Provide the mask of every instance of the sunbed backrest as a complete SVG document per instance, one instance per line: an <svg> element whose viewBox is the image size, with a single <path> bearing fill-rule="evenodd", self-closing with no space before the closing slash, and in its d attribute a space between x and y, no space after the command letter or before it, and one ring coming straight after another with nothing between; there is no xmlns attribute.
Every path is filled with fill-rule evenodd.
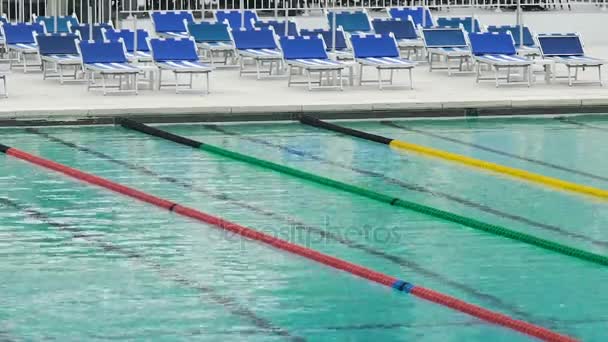
<svg viewBox="0 0 608 342"><path fill-rule="evenodd" d="M78 19L74 16L36 16L35 22L39 23L44 22L48 32L55 32L55 18L57 18L57 32L60 33L70 32L68 22L73 26L79 25Z"/></svg>
<svg viewBox="0 0 608 342"><path fill-rule="evenodd" d="M372 22L373 27L376 34L386 34L393 33L396 39L418 39L418 34L416 28L412 20L409 18L404 20L398 19L374 19Z"/></svg>
<svg viewBox="0 0 608 342"><path fill-rule="evenodd" d="M320 34L322 35L328 50L333 50L333 34L332 30L322 29L317 29L309 30L303 29L299 31L301 36L317 36ZM341 50L345 50L348 48L344 32L340 29L337 29L335 32L336 43L335 50L339 51Z"/></svg>
<svg viewBox="0 0 608 342"><path fill-rule="evenodd" d="M196 23L193 22L188 24L187 28L190 35L194 38L196 42L222 42L231 41L228 26L226 23L219 22L215 23L208 23L206 22Z"/></svg>
<svg viewBox="0 0 608 342"><path fill-rule="evenodd" d="M481 31L480 24L477 18L469 17L439 17L437 20L437 26L444 27L449 27L456 28L461 27L467 32L472 33L476 33Z"/></svg>
<svg viewBox="0 0 608 342"><path fill-rule="evenodd" d="M538 40L543 56L584 56L584 49L580 37L576 34L552 34L550 35L539 35Z"/></svg>
<svg viewBox="0 0 608 342"><path fill-rule="evenodd" d="M516 51L512 36L508 33L469 33L469 39L471 46L472 53L475 55L494 54L516 55Z"/></svg>
<svg viewBox="0 0 608 342"><path fill-rule="evenodd" d="M232 35L234 39L235 45L237 49L276 49L277 47L275 39L273 30L269 28L255 28L251 29L243 29L245 30L237 29L232 31Z"/></svg>
<svg viewBox="0 0 608 342"><path fill-rule="evenodd" d="M215 13L216 21L222 23L227 21L229 26L233 29L241 28L241 24L243 24L244 28L249 29L253 27L252 21L256 23L259 19L255 11L249 10L244 10L244 22L242 23L243 18L241 12L234 10L229 11L218 11Z"/></svg>
<svg viewBox="0 0 608 342"><path fill-rule="evenodd" d="M158 62L173 61L198 61L197 48L194 39L190 38L154 38L149 40L154 60Z"/></svg>
<svg viewBox="0 0 608 342"><path fill-rule="evenodd" d="M423 39L427 48L461 47L467 46L467 44L464 31L460 28L427 28L422 30Z"/></svg>
<svg viewBox="0 0 608 342"><path fill-rule="evenodd" d="M135 49L135 32L131 30L126 29L118 30L111 29L105 31L105 39L111 41L117 41L121 38L128 52L133 52ZM137 50L145 52L150 51L147 43L147 38L149 37L149 33L143 29L137 29Z"/></svg>
<svg viewBox="0 0 608 342"><path fill-rule="evenodd" d="M395 39L390 35L352 35L351 41L355 58L385 57L399 57L399 51Z"/></svg>
<svg viewBox="0 0 608 342"><path fill-rule="evenodd" d="M336 27L342 27L345 32L354 32L358 31L363 32L368 32L372 30L370 24L369 18L366 12L362 11L336 11L335 14ZM333 22L333 12L327 12L327 16L330 28L334 27Z"/></svg>
<svg viewBox="0 0 608 342"><path fill-rule="evenodd" d="M89 36L90 28L89 24L82 24L74 26L71 26L71 33L79 33L81 38L83 41L88 40L103 41L102 29L108 30L113 29L112 24L103 23L101 24L93 24L93 36L92 38Z"/></svg>
<svg viewBox="0 0 608 342"><path fill-rule="evenodd" d="M320 37L294 37L289 36L285 37L281 37L280 42L284 57L286 60L293 59L326 59L328 58L325 45L323 39Z"/></svg>
<svg viewBox="0 0 608 342"><path fill-rule="evenodd" d="M155 12L151 12L151 16L154 26L156 33L177 32L186 32L186 28L184 24L184 19L188 22L194 21L193 17L191 12L185 11L170 11L166 12L160 11Z"/></svg>
<svg viewBox="0 0 608 342"><path fill-rule="evenodd" d="M38 34L44 34L45 32L43 24L35 23L22 23L10 24L6 23L8 24L3 24L3 29L5 36L5 40L6 44L30 44L35 43L35 41L33 33L35 32Z"/></svg>
<svg viewBox="0 0 608 342"><path fill-rule="evenodd" d="M259 28L273 27L275 34L281 36L285 36L285 28L286 22L283 20L279 21L275 20L271 20L269 21L257 21L254 25ZM287 21L287 36L300 36L295 22L290 20L291 21Z"/></svg>
<svg viewBox="0 0 608 342"><path fill-rule="evenodd" d="M52 33L50 34L46 34L38 35L36 38L40 54L42 55L65 54L78 54L78 53L75 41L78 38L76 34L66 33L58 33L56 34Z"/></svg>
<svg viewBox="0 0 608 342"><path fill-rule="evenodd" d="M512 36L516 46L520 46L520 42L521 38L520 33L521 27L518 25L505 25L501 26L488 26L486 31L490 32L505 33L510 32ZM523 28L523 46L534 46L535 44L534 40L529 27L525 26Z"/></svg>
<svg viewBox="0 0 608 342"><path fill-rule="evenodd" d="M391 18L396 19L407 20L410 16L416 26L429 27L434 26L434 22L430 11L428 8L420 7L413 7L407 8L389 8L388 13ZM422 17L426 15L426 18Z"/></svg>
<svg viewBox="0 0 608 342"><path fill-rule="evenodd" d="M126 63L127 59L124 51L124 47L123 43L119 42L88 41L81 41L79 44L79 49L82 57L83 63L87 64L102 63Z"/></svg>

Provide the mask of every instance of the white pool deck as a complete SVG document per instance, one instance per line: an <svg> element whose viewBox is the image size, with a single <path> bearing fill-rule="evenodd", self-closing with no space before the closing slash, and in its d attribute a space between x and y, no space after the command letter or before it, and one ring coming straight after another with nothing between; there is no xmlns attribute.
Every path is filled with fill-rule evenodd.
<svg viewBox="0 0 608 342"><path fill-rule="evenodd" d="M363 118L385 115L428 115L432 116L457 115L479 111L500 115L524 113L535 114L557 110L564 112L591 112L608 111L608 86L601 87L596 84L568 86L564 79L547 84L542 75L537 75L535 84L529 88L524 85L513 85L496 88L493 82L476 83L473 74L454 75L450 77L443 71L428 72L428 65L421 64L414 71L414 90L407 88L407 72L396 73L395 80L401 87L378 90L375 84L360 86L346 86L343 91L333 90L320 90L308 91L305 86L287 87L287 78L256 80L254 76L238 77L238 69L218 69L211 74L211 93L207 95L187 94L176 94L172 88L165 88L161 91L142 89L138 95L118 95L104 96L98 91L87 92L85 83L69 83L61 86L56 79L42 81L42 73L14 70L8 76L9 97L0 101L0 122L10 122L16 120L68 120L108 118L119 115L163 116L170 122L172 117L187 116L192 119L204 121L289 118L300 113L315 114L328 117L348 117L350 113L364 113ZM608 13L599 11L595 13L573 13L563 12L527 14L528 23L537 31L570 32L581 32L585 38L588 55L608 59L608 38L604 34ZM485 24L513 22L513 13L498 14L485 11L479 17ZM583 73L582 79L594 79L598 76L594 69ZM196 86L203 85L202 78L195 82ZM603 72L604 79L608 80L607 68Z"/></svg>

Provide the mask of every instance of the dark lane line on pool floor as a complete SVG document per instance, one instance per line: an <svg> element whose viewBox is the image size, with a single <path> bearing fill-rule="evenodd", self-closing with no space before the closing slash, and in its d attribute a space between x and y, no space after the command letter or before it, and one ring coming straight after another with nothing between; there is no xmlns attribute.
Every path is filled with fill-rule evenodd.
<svg viewBox="0 0 608 342"><path fill-rule="evenodd" d="M579 126L588 128L601 131L608 132L608 128L604 127L597 126L575 120L570 118L564 117L556 117L555 119L561 122Z"/></svg>
<svg viewBox="0 0 608 342"><path fill-rule="evenodd" d="M431 137L470 147L508 157L528 162L546 167L579 175L594 179L608 182L608 177L598 175L588 172L574 169L544 161L519 155L478 144L472 143L431 132L403 125L403 124L390 121L380 121L381 124L405 131L412 132Z"/></svg>
<svg viewBox="0 0 608 342"><path fill-rule="evenodd" d="M53 219L47 215L33 208L26 206L8 198L0 197L0 205L14 209L31 218L35 219L61 231L69 232L74 239L82 239L94 244L99 247L108 252L116 252L126 257L131 260L136 260L142 265L146 266L153 269L167 280L170 280L185 287L196 290L206 297L210 298L213 302L222 306L229 312L237 316L242 317L269 334L287 338L296 341L305 341L302 337L294 336L286 330L276 326L268 320L259 316L251 310L238 304L234 298L228 297L217 293L215 289L202 285L197 282L185 278L179 274L167 270L160 264L147 260L144 256L140 254L102 240L94 236L87 234L85 230Z"/></svg>
<svg viewBox="0 0 608 342"><path fill-rule="evenodd" d="M469 295L503 310L516 314L527 319L549 325L558 320L553 318L548 319L540 319L520 309L516 305L508 303L498 297L485 293L465 284L450 279L440 274L425 268L421 265L406 258L390 254L378 249L356 242L314 226L308 225L296 219L273 212L247 203L231 197L224 193L219 193L208 190L170 176L164 176L143 166L139 166L128 162L116 159L111 156L84 146L81 146L33 128L27 128L26 131L63 145L89 154L129 169L179 186L188 190L194 191L254 212L264 216L278 220L290 225L300 231L316 234L322 238L332 240L347 247L359 250L406 268L446 285L462 291Z"/></svg>
<svg viewBox="0 0 608 342"><path fill-rule="evenodd" d="M241 139L261 144L266 146L271 147L302 157L306 157L325 164L334 166L353 171L360 174L375 177L383 180L390 184L396 185L404 189L421 193L425 193L452 201L474 209L518 222L524 223L534 227L560 234L567 237L577 239L597 246L608 247L608 241L597 240L582 234L572 232L561 227L537 221L514 214L505 212L487 205L479 203L454 195L430 189L419 185L408 183L392 177L387 176L381 173L351 166L320 157L310 153L295 149L286 145L278 144L259 138L245 136L239 133L227 130L216 125L204 125L206 128L229 135L235 136Z"/></svg>

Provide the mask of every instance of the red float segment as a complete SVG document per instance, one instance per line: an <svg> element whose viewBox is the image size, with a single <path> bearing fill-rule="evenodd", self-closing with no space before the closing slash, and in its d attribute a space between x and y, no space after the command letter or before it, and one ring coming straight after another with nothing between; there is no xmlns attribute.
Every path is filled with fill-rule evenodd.
<svg viewBox="0 0 608 342"><path fill-rule="evenodd" d="M440 304L468 314L486 321L507 327L520 332L540 339L545 341L558 342L576 342L577 340L571 337L554 332L545 328L522 321L514 319L505 315L491 311L475 305L462 301L458 299L423 287L416 286L411 289L411 294L420 298Z"/></svg>
<svg viewBox="0 0 608 342"><path fill-rule="evenodd" d="M169 210L175 203L145 193L122 185L91 174L86 173L52 161L35 156L23 151L12 148L7 150L6 154L28 161L32 163L52 170L57 171L86 182L106 188L111 190L145 202Z"/></svg>
<svg viewBox="0 0 608 342"><path fill-rule="evenodd" d="M329 266L387 286L392 287L398 279L334 257L272 236L193 209L179 205L175 203L73 168L6 146L0 145L2 152L31 163L116 192L176 213L180 215L201 221L235 233L242 236L256 240ZM546 341L565 342L571 342L578 341L572 338L529 323L513 319L509 317L425 288L415 286L411 288L410 293L420 298L460 311L489 322L503 326Z"/></svg>
<svg viewBox="0 0 608 342"><path fill-rule="evenodd" d="M358 276L390 287L398 279L372 270L319 252L275 237L225 220L214 216L203 213L197 210L179 205L174 207L173 212L185 216L219 227L245 237L262 242L275 247L304 257L347 272Z"/></svg>

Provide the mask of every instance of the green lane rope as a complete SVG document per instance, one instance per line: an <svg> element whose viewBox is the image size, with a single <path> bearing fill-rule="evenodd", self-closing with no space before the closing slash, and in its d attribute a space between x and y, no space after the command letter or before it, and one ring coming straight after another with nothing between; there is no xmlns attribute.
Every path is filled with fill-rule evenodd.
<svg viewBox="0 0 608 342"><path fill-rule="evenodd" d="M382 202L390 205L407 209L489 233L536 246L541 248L587 261L603 265L608 265L608 257L545 239L497 225L487 223L467 217L406 200L328 178L243 154L183 137L127 119L119 118L118 121L123 127L132 129L140 132L159 137L217 155L244 162L327 186Z"/></svg>

